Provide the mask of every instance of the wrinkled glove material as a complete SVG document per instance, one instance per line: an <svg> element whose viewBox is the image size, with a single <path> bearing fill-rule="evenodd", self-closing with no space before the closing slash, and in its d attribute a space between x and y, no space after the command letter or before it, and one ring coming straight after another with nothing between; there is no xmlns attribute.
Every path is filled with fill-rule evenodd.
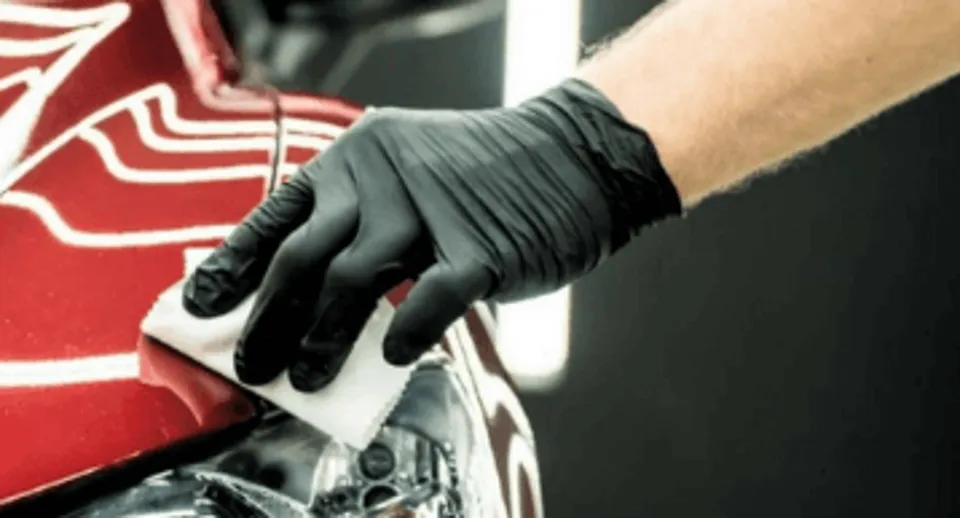
<svg viewBox="0 0 960 518"><path fill-rule="evenodd" d="M251 316L245 327L234 363L242 381L264 384L288 367L295 388L318 390L334 377L380 297L402 280L416 278L415 285L398 308L385 340L385 357L394 364L407 364L440 340L445 329L478 300L512 301L553 291L586 274L653 222L681 213L681 201L645 131L625 121L614 105L592 86L578 79L571 79L518 107L473 111L379 109L362 118L321 155L311 161L260 205L197 270L184 287L184 304L195 316L212 316L229 310L260 286Z"/></svg>

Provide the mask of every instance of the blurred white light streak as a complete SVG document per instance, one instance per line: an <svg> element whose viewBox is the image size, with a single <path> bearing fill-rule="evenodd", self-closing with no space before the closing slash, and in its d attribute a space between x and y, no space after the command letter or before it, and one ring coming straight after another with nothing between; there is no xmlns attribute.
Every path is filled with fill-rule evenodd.
<svg viewBox="0 0 960 518"><path fill-rule="evenodd" d="M576 68L580 49L581 0L507 0L506 17L505 66L503 97L504 105L515 105L549 88L572 74ZM526 301L497 306L497 333L498 347L505 366L521 389L543 391L552 389L562 381L569 356L569 325L570 299L569 288Z"/></svg>

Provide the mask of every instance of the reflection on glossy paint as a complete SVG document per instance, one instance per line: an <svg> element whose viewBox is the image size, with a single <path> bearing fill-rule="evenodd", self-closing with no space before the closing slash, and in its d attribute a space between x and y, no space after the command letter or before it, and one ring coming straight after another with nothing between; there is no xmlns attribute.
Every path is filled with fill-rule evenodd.
<svg viewBox="0 0 960 518"><path fill-rule="evenodd" d="M216 375L212 375L199 366L165 346L145 336L141 336L137 344L140 367L139 374L140 381L148 385L165 388L174 394L190 411L199 426L203 428L217 422L223 422L239 415L250 415L254 409L249 400L236 398L236 389L230 382Z"/></svg>
<svg viewBox="0 0 960 518"><path fill-rule="evenodd" d="M579 60L581 0L508 0L506 14L505 63L503 95L505 105L515 105L545 90L573 73ZM550 391L562 382L569 357L569 332L570 292L568 287L546 295L498 307L497 345L506 367L520 388L533 391Z"/></svg>

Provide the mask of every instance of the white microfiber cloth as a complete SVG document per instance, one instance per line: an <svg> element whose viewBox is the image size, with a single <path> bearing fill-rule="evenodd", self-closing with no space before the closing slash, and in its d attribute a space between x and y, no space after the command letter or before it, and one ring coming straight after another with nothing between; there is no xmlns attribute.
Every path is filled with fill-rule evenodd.
<svg viewBox="0 0 960 518"><path fill-rule="evenodd" d="M366 325L341 371L329 385L314 393L303 393L293 389L285 372L268 384L260 386L243 385L237 378L233 368L233 354L243 325L252 308L254 296L250 297L232 312L213 318L197 318L188 313L182 306L182 280L162 293L141 324L141 332L183 353L203 365L268 400L335 439L360 450L365 449L375 436L403 393L413 367L395 367L383 360L381 344L394 310L387 301L382 300Z"/></svg>

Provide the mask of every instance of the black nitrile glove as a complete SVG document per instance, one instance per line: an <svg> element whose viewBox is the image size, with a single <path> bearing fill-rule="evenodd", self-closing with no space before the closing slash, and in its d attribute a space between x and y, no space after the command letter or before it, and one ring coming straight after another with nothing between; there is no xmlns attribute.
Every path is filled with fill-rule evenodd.
<svg viewBox="0 0 960 518"><path fill-rule="evenodd" d="M513 300L554 291L588 272L650 223L681 211L680 199L645 132L625 122L610 102L585 82L573 79L518 107L466 112L381 109L365 116L324 153L307 164L257 208L196 271L186 284L184 306L197 317L225 314L260 285L252 314L244 329L234 362L238 377L248 384L265 384L289 366L291 383L299 390L316 391L335 377L379 298L404 279L417 279L406 300L398 307L384 342L384 357L393 364L408 364L441 339L444 330L480 299Z"/></svg>

